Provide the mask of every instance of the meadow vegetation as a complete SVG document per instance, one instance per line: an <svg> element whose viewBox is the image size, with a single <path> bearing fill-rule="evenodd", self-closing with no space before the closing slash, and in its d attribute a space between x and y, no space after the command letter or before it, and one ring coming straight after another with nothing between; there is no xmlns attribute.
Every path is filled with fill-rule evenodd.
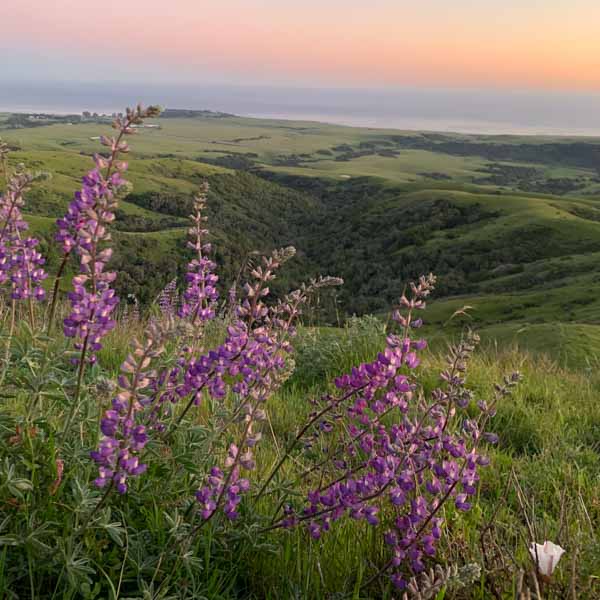
<svg viewBox="0 0 600 600"><path fill-rule="evenodd" d="M336 273L347 281L344 287L319 303L321 322L336 323L353 314L384 314L409 280L432 270L438 277L435 323L437 329L457 307L470 306L470 323L483 333L495 334L507 322L500 341L528 348L528 339L541 339L558 321L562 332L588 331L590 343L584 362L580 352L570 355L571 346L546 337L545 351L565 365L585 368L597 355L598 298L600 221L598 216L600 144L595 138L472 136L344 127L318 123L251 119L211 112L168 111L168 117L150 121L160 128L140 130L136 145L136 159L127 175L134 187L119 203L114 262L121 273L116 289L123 298L133 293L143 305L149 303L171 278L183 275L181 249L185 239L185 220L198 184L206 177L210 184L208 211L216 256L226 280L234 279L249 253L292 244L298 249L298 259L282 277L281 291L321 272ZM12 147L12 165L23 161L29 169L50 171L54 176L31 189L27 210L52 267L55 259L51 242L53 221L62 211L105 125L93 119L16 129L0 122L0 133ZM445 326L457 334L468 317ZM537 336L523 336L519 332L533 328Z"/></svg>
<svg viewBox="0 0 600 600"><path fill-rule="evenodd" d="M153 450L151 469L122 497L115 496L96 515L83 536L76 534L102 496L92 485L95 474L88 452L97 441L99 412L107 406L119 366L128 353L132 334L142 338L145 322L129 315L109 335L96 365L89 371L77 425L71 430L66 447L57 446L73 379L64 339L37 339L24 320L14 335L1 420L3 480L2 491L3 520L0 587L5 597L70 598L375 598L395 596L385 579L363 587L386 553L385 544L365 523L349 521L339 524L320 542L299 529L259 534L251 499L234 525L216 521L195 539L178 565L176 553L163 557L172 535L190 533L182 522L193 500L194 484L207 463L206 446L208 424L201 411L191 417L187 427L166 448ZM454 582L439 597L464 599L511 598L526 585L535 588L531 575L534 566L527 550L530 540L553 539L567 550L549 585L544 583L543 598L595 598L599 591L600 543L597 533L600 520L600 411L597 401L600 385L596 370L592 375L563 370L553 362L520 350L479 349L470 360L468 382L478 399L493 395L493 382L518 369L524 377L510 398L501 403L489 429L499 436L498 446L489 449L490 466L484 469L472 510L465 514L447 505L442 540L435 560L427 563L427 570L437 564L462 570L475 569L476 577L465 585ZM310 401L331 389L323 383L376 356L386 335L379 319L352 319L343 329L301 328L296 343L294 372L269 401L269 415L256 465L262 476L279 459L286 443L313 408ZM427 351L418 372L427 389L438 385L438 374L444 367L444 353ZM263 524L277 507L275 499L265 498L256 509ZM305 470L305 461L286 464L285 479L292 480ZM54 365L43 367L43 353L48 342ZM58 489L57 457L64 461L65 469ZM40 397L38 409L27 415L35 395ZM151 584L160 560L167 560L163 570ZM160 589L166 573L172 576Z"/></svg>
<svg viewBox="0 0 600 600"><path fill-rule="evenodd" d="M409 599L596 598L600 593L600 429L599 382L593 349L598 340L595 284L596 224L592 199L499 192L441 177L444 167L420 167L429 187L360 177L338 181L253 166L240 172L201 157L159 157L162 134L180 132L172 152L187 153L194 136L180 122L199 119L208 127L246 129L217 147L251 142L258 159L275 163L289 136L308 136L317 163L397 159L405 152L433 152L426 144L443 144L448 156L461 156L474 141L384 136L366 145L354 130L305 124L252 123L229 116L170 116L159 129L137 135L142 156L127 168L128 139L136 127L157 118L157 109L136 108L117 118L90 170L89 123L55 124L7 131L8 144L0 147L5 180L0 203L1 363L0 380L0 595L7 598L405 598ZM550 539L566 552L549 573L529 548ZM493 161L514 158L505 141L487 141ZM74 132L71 144L56 148L60 127ZM545 162L562 156L554 141L543 152ZM14 136L27 134L36 149L27 151ZM584 158L576 158L567 168L589 169ZM350 312L377 312L376 316L349 317ZM333 130L344 139L325 144ZM51 181L38 171L57 171ZM434 267L442 276L421 276Z"/></svg>

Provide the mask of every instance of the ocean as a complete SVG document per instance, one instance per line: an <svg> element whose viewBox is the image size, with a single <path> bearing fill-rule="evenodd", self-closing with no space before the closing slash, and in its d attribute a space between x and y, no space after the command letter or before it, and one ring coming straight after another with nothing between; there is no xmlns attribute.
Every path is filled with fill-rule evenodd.
<svg viewBox="0 0 600 600"><path fill-rule="evenodd" d="M159 104L171 108L206 109L253 117L318 121L351 126L501 135L541 135L600 136L600 93L580 93L572 92L402 88L372 89L345 88L341 89L271 86L229 85L94 84L86 83L4 83L0 88L0 112L30 112L79 113L85 110L103 113L119 111L135 102Z"/></svg>

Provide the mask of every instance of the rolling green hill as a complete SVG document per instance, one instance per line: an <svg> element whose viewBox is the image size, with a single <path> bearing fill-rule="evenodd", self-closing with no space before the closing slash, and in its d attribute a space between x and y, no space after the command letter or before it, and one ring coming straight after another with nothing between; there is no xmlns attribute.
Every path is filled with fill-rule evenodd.
<svg viewBox="0 0 600 600"><path fill-rule="evenodd" d="M469 322L491 339L547 353L563 362L585 367L593 364L600 352L600 139L457 135L353 128L318 123L249 119L216 114L182 117L176 113L155 122L161 128L144 130L132 141L133 151L129 176L134 188L122 201L117 217L115 266L121 271L120 294L136 294L142 301L151 301L164 284L182 271L187 216L195 189L205 177L210 182L209 215L211 231L224 280L233 279L249 252L293 243L300 255L280 284L289 285L317 272L339 275L347 282L337 297L337 309L347 314L372 312L383 315L411 278L432 270L439 276L438 297L429 314L430 324L451 333ZM27 202L34 228L49 241L54 218L63 212L83 172L90 167L89 155L98 149L97 136L108 131L106 123L61 123L16 129L0 117L0 135L14 148L10 160L53 173L53 178L32 191ZM333 320L337 311L331 296L321 304L319 318ZM471 308L450 322L448 317L466 305Z"/></svg>

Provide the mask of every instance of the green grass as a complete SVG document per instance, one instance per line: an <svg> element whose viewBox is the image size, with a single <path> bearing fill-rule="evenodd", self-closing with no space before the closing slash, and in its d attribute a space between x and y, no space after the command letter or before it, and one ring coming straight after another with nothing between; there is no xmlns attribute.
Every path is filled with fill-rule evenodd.
<svg viewBox="0 0 600 600"><path fill-rule="evenodd" d="M71 368L62 356L68 346L58 335L51 343L52 373L40 369L41 356L34 349L44 338L35 338L21 325L13 348L6 400L0 413L1 460L15 464L19 475L35 484L21 492L0 482L0 500L5 518L0 550L0 591L10 599L15 592L21 597L44 598L114 597L118 586L123 597L140 597L149 586L160 555L172 542L169 531L185 511L194 488L193 477L206 462L202 435L207 434L206 406L194 410L188 420L189 428L170 443L168 450L153 456L151 469L135 483L127 497L113 497L94 524L82 537L73 531L74 523L79 524L100 496L89 486L94 474L86 453L95 441L98 410L109 398L96 383L101 377L115 375L132 335L141 335L142 325L136 322L120 325L107 339L97 367L87 375L80 423L74 428L62 455L66 462L65 477L56 494L46 492L54 479L54 448L61 445L51 433L60 430L68 404L50 393L58 376L68 391ZM600 552L600 406L597 401L600 385L596 368L587 373L562 369L552 360L517 350L501 351L489 346L487 334L483 332L484 349L475 354L469 365L468 381L476 400L490 398L494 383L516 368L524 377L513 396L502 401L490 428L499 435L499 445L490 450L491 466L484 470L474 508L466 514L447 506L443 542L434 563L461 566L477 563L483 575L465 588L452 587L444 597L459 600L486 600L496 593L512 599L520 571L532 569L527 550L532 528L537 540L551 539L567 550L543 596L559 600L576 592L579 598L594 599L599 592ZM164 582L158 597L240 599L393 598L390 588L383 580L363 587L376 568L386 560L386 548L371 527L345 519L318 544L302 531L259 533L253 523L252 500L243 503L241 523L231 527L217 520L198 535L186 560L178 563L176 549L164 558L164 570L159 569L154 591ZM300 328L293 376L267 403L269 418L257 449L258 477L275 463L291 433L312 409L309 400L330 388L324 383L358 363L374 357L385 335L378 319L366 318L352 320L346 328ZM436 350L426 355L418 374L427 391L437 385L444 358ZM37 434L24 433L21 442L10 441L17 424L26 425L32 387L46 392L33 419ZM305 467L303 455L285 465L280 477L293 478ZM262 519L271 516L278 501L268 496L256 507Z"/></svg>
<svg viewBox="0 0 600 600"><path fill-rule="evenodd" d="M346 283L338 299L342 314L386 313L408 280L430 270L439 276L440 316L433 310L433 324L442 325L448 312L469 304L474 324L496 334L501 324L510 324L497 341L538 351L545 348L564 365L585 367L590 358L567 342L568 336L551 336L556 322L566 331L584 331L589 355L600 353L596 331L600 318L600 181L590 159L596 139L511 136L432 135L381 129L365 129L317 123L231 117L158 119L161 130L143 130L130 141L133 148L129 173L134 195L121 203L118 221L116 267L123 271L121 294L132 293L148 303L171 278L182 273L172 266L184 244L186 207L205 176L214 188L209 201L211 232L229 278L236 273L244 257L253 250L293 243L302 259L289 278L294 284L319 272L343 276ZM63 213L82 173L90 167L89 155L100 148L92 138L111 131L106 125L78 124L0 131L4 139L22 149L12 153L11 163L24 162L29 168L50 171L54 178L33 189L27 200L34 231L43 234L50 248L53 218ZM544 184L562 177L581 186L556 195L525 192L516 180L501 185L480 183L490 164L535 171L534 179ZM493 148L513 148L515 157L489 158ZM319 315L326 322L335 322L335 312L330 302ZM250 168L251 172L241 174L229 167ZM159 209L150 199L163 198ZM247 163L231 162L239 156ZM391 150L396 156L380 155Z"/></svg>
<svg viewBox="0 0 600 600"><path fill-rule="evenodd" d="M339 162L331 160L320 160L316 163L306 162L300 167L273 167L274 172L287 172L298 175L305 175L313 177L327 177L338 178L358 176L365 176L374 177L396 183L406 183L423 181L427 178L420 173L429 172L441 172L451 177L456 182L466 182L478 175L477 170L485 165L485 160L474 158L464 158L449 156L421 150L405 150L398 157L392 158L377 156L372 156L357 158L349 162Z"/></svg>
<svg viewBox="0 0 600 600"><path fill-rule="evenodd" d="M142 130L135 139L136 155L144 157L160 156L162 165L168 164L163 155L185 159L226 155L232 153L254 155L258 163L283 172L313 176L371 176L394 182L421 181L427 179L418 173L434 171L448 175L455 181L465 183L479 174L479 170L489 161L477 156L452 156L441 152L405 149L400 149L397 157L390 158L374 155L337 163L321 151L329 151L333 157L344 153L336 148L345 145L358 149L359 144L387 142L395 136L410 138L419 134L388 129L366 129L302 121L288 121L232 117L227 118L172 118L155 121L161 125L161 130ZM34 150L54 154L55 158L67 154L82 159L81 153L90 154L98 150L98 141L90 139L112 131L108 126L91 124L55 125L26 129L0 131L4 140L22 147L26 154ZM466 136L450 134L449 139L489 144L533 144L578 142L577 138ZM504 165L523 166L540 166L546 177L573 177L593 174L593 170L556 164L549 166L527 162L501 161ZM297 156L300 163L297 167L276 167L278 158ZM587 144L596 142L595 138L586 138ZM380 144L379 149L391 148Z"/></svg>
<svg viewBox="0 0 600 600"><path fill-rule="evenodd" d="M296 344L295 369L285 384L268 402L262 442L257 449L257 478L269 472L303 419L315 408L310 400L330 391L332 378L375 356L383 345L385 316L410 279L429 270L439 275L438 292L427 312L424 332L432 344L418 373L426 393L438 384L445 345L469 326L481 332L482 346L469 365L468 381L476 400L489 399L502 376L518 368L525 378L513 396L502 401L492 424L500 443L489 450L491 465L484 470L474 508L466 515L446 506L444 536L437 562L458 567L476 563L482 575L464 589L450 588L437 597L470 600L514 597L520 571L531 572L528 542L551 539L567 550L543 597L593 599L600 596L600 403L600 184L588 159L593 140L445 135L441 140L412 132L361 129L314 123L234 118L161 119L162 130L143 131L132 140L131 193L121 203L114 236L121 297L134 292L147 305L175 274L181 277L185 258L185 230L191 199L204 177L210 181L209 224L223 283L232 281L250 252L294 243L299 258L274 285L277 291L321 271L347 280L338 295L324 295L306 311ZM242 505L241 524L234 528L217 519L195 538L188 555L173 547L173 532L190 532L188 505L208 463L215 458L210 442L217 406L207 402L189 414L185 428L166 445L152 444L152 466L124 498L112 498L87 530L83 524L99 501L88 451L97 444L99 412L110 402L106 379L115 377L133 336L142 336L142 323L122 321L106 341L97 366L87 371L78 418L63 444L61 433L73 399L75 377L68 343L58 335L48 339L21 320L8 355L0 415L0 596L10 598L172 598L250 599L393 598L386 581L366 583L388 557L380 536L363 524L345 520L318 544L301 531L261 533L280 503L274 494ZM90 139L110 129L86 123L0 131L8 142L18 146L10 160L54 175L28 195L28 219L54 269L53 222L65 209L98 144ZM488 186L478 181L491 164L534 170L538 185L564 177L577 186L555 194L526 192L514 181ZM278 480L295 479L309 463L310 454L301 453L284 465ZM378 317L349 318L345 327L325 326L354 313L377 313ZM53 493L58 457L66 461L64 479ZM4 306L0 339L2 358L8 339ZM207 347L222 334L218 326L208 334ZM505 159L489 158L502 148Z"/></svg>

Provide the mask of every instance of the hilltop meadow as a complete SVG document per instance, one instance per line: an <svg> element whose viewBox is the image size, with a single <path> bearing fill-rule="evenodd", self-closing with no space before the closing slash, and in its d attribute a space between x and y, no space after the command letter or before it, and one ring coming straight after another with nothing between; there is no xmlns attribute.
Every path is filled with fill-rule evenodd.
<svg viewBox="0 0 600 600"><path fill-rule="evenodd" d="M158 111L151 107L118 117L114 130L103 116L0 116L0 157L6 177L0 185L0 280L5 288L0 304L0 597L11 599L333 599L471 600L600 598L600 139L464 135L345 127L312 122L253 119L205 111ZM549 539L565 550L548 569L530 548Z"/></svg>
<svg viewBox="0 0 600 600"><path fill-rule="evenodd" d="M181 249L194 192L205 178L210 184L208 210L217 260L231 280L249 253L292 243L300 254L285 281L296 283L320 272L344 277L345 286L320 308L322 321L335 325L348 314L385 314L409 280L430 271L438 275L437 305L429 320L438 331L456 309L471 307L457 322L471 324L487 338L546 352L567 366L585 367L593 362L598 351L600 236L600 140L585 138L474 136L365 129L306 122L260 120L199 111L168 111L168 116L152 122L160 128L142 130L136 138L135 157L127 174L133 189L122 199L117 214L115 267L121 272L119 292L134 294L143 304L151 301L171 278L182 275ZM12 146L11 161L51 173L53 178L32 188L27 207L35 231L41 234L51 254L52 223L63 211L91 154L97 150L97 136L110 131L106 122L61 123L14 129L6 126L8 115L0 116L0 135Z"/></svg>

